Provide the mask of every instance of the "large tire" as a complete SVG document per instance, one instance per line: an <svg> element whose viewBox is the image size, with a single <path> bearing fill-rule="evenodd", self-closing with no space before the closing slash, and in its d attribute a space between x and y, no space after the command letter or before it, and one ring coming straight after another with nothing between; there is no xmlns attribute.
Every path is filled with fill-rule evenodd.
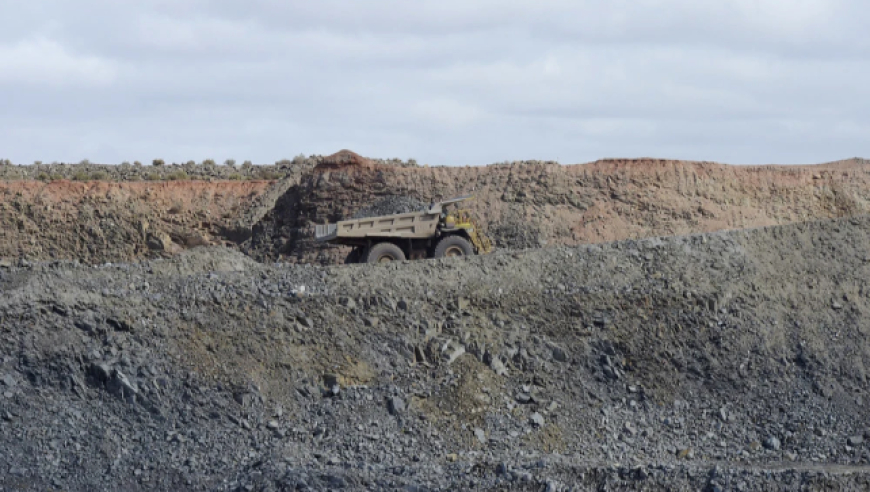
<svg viewBox="0 0 870 492"><path fill-rule="evenodd" d="M346 257L344 263L347 264L354 264L361 263L363 259L364 253L364 247L354 247L350 253Z"/></svg>
<svg viewBox="0 0 870 492"><path fill-rule="evenodd" d="M439 258L459 256L470 256L474 254L474 250L470 242L462 236L454 235L450 235L440 240L435 249L433 255L434 258Z"/></svg>
<svg viewBox="0 0 870 492"><path fill-rule="evenodd" d="M404 261L406 258L404 253L400 247L390 242L382 242L371 247L366 256L365 263L385 263L395 261Z"/></svg>

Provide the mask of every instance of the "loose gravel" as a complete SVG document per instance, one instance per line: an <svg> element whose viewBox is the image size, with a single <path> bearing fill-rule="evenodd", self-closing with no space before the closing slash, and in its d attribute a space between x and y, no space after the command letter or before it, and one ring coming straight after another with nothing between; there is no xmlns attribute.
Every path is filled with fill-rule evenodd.
<svg viewBox="0 0 870 492"><path fill-rule="evenodd" d="M169 260L87 267L73 262L2 264L0 270L0 485L2 490L572 490L865 490L870 488L870 411L866 368L870 365L870 217L721 233L497 253L484 257L345 266L262 264L224 248L198 248Z"/></svg>

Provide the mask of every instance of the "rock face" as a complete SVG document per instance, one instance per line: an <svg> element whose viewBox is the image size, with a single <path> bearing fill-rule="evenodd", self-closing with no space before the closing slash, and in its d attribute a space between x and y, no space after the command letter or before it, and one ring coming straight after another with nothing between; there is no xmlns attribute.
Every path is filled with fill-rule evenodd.
<svg viewBox="0 0 870 492"><path fill-rule="evenodd" d="M332 222L350 217L408 210L435 200L470 194L476 198L467 203L500 248L523 249L552 245L572 245L788 223L868 213L870 205L870 164L859 159L817 166L730 166L711 163L647 159L602 161L568 166L536 161L468 168L420 168L411 163L368 159L346 150L330 156L299 159L266 169L219 166L4 166L0 176L0 258L38 260L74 259L93 264L167 256L201 245L222 245L238 248L261 261L336 263L345 259L347 249L313 242L314 223ZM104 175L109 181L32 180L43 175L69 177L79 174ZM196 181L145 181L153 172L157 180L172 179L183 171ZM236 177L269 179L264 181L228 180ZM167 234L172 242L150 240Z"/></svg>
<svg viewBox="0 0 870 492"><path fill-rule="evenodd" d="M296 262L337 263L347 254L345 249L315 243L312 239L315 224L342 220L385 200L407 197L418 203L470 194L476 197L467 204L501 248L523 249L551 245L572 245L625 239L773 225L822 218L849 216L870 212L870 163L859 159L818 166L730 166L713 163L641 159L637 160L606 160L588 164L564 166L553 163L530 162L469 168L405 168L376 165L372 166L318 167L301 178L298 186L291 188L254 229L253 237L244 250L261 260L285 259Z"/></svg>
<svg viewBox="0 0 870 492"><path fill-rule="evenodd" d="M5 490L567 490L665 490L867 490L870 485L870 456L864 436L870 416L867 370L870 362L870 220L867 216L726 232L545 249L400 264L338 266L262 264L226 247L202 247L165 259L90 267L70 262L5 262L0 267L0 486Z"/></svg>
<svg viewBox="0 0 870 492"><path fill-rule="evenodd" d="M232 244L232 232L236 227L236 216L247 203L269 190L273 183L268 181L182 182L79 182L59 181L48 183L33 181L0 182L0 258L39 260L73 259L88 263L114 262L175 254L187 248L205 244Z"/></svg>

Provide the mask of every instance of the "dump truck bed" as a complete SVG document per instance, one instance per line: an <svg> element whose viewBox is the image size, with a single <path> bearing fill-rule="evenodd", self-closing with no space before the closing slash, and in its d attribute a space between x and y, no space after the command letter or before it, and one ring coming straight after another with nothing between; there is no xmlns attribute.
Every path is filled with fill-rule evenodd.
<svg viewBox="0 0 870 492"><path fill-rule="evenodd" d="M429 238L434 236L439 222L441 207L437 206L425 211L365 218L340 221L334 224L316 225L315 235L317 240L323 242L330 241L339 242L343 239L359 239L379 237L388 238Z"/></svg>

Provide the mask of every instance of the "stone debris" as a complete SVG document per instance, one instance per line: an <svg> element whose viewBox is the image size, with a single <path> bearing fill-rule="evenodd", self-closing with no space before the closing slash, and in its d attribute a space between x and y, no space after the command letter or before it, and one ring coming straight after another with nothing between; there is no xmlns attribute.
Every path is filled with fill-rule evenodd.
<svg viewBox="0 0 870 492"><path fill-rule="evenodd" d="M600 490L865 490L870 482L866 366L870 309L865 258L870 254L870 218L847 218L781 227L538 250L443 262L419 261L390 267L261 264L225 247L202 247L172 258L94 266L60 262L14 262L0 271L0 488L38 490ZM844 305L832 310L831 298Z"/></svg>

